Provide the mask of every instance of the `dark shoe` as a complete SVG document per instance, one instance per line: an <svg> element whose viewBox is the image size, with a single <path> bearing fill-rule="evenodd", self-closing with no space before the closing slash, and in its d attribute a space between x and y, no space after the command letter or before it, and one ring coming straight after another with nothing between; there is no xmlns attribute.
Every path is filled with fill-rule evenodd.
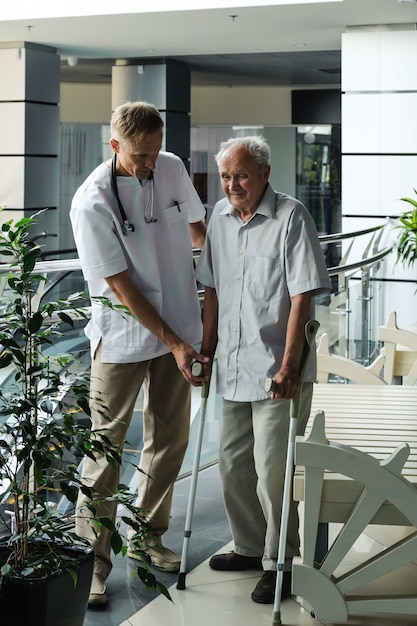
<svg viewBox="0 0 417 626"><path fill-rule="evenodd" d="M239 555L231 551L230 553L214 555L209 561L209 565L213 570L230 571L239 571L253 569L262 569L262 557L251 557Z"/></svg>
<svg viewBox="0 0 417 626"><path fill-rule="evenodd" d="M276 582L277 574L275 571L266 571L256 586L251 595L251 599L255 602L265 604L273 604L275 599ZM291 572L283 572L281 595L281 600L288 598L291 594Z"/></svg>

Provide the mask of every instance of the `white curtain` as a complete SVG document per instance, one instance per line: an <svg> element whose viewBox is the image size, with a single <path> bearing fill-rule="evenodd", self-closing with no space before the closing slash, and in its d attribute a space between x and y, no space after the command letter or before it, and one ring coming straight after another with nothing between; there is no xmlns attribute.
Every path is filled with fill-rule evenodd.
<svg viewBox="0 0 417 626"><path fill-rule="evenodd" d="M103 129L108 128L98 124L61 124L60 175L59 232L60 241L56 244L58 249L66 249L75 247L69 218L69 214L72 198L76 190L89 174L104 158L103 154L105 147L103 140Z"/></svg>

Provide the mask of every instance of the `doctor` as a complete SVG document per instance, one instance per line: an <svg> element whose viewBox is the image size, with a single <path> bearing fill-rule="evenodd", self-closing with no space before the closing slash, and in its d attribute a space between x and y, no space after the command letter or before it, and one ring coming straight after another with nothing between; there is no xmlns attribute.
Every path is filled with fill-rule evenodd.
<svg viewBox="0 0 417 626"><path fill-rule="evenodd" d="M124 315L93 300L91 320L85 331L90 340L92 361L91 386L92 429L104 429L118 446L123 447L139 390L144 387L143 450L141 455L137 505L147 511L155 534L144 546L154 566L169 573L178 571L181 557L162 544L162 537L168 527L174 482L180 469L188 441L190 410L190 383L195 384L191 371L192 359L208 362L193 346L201 340L200 310L193 268L192 245L201 248L205 237L205 210L193 186L182 160L172 153L162 152L163 121L156 107L144 101L120 105L112 115L110 144L114 154L113 159L98 166L74 194L70 215L77 249L91 298L104 297L129 308L131 315ZM77 505L77 534L89 539L95 551L95 564L89 604L105 605L108 599L105 581L112 568L108 531L103 528L96 534L84 519L88 514L86 497L81 493ZM83 481L103 494L113 494L119 482L119 472L110 467L105 458L96 463L85 457L83 464ZM111 421L102 418L96 398L101 400L109 412ZM103 514L116 518L116 506L108 505ZM131 558L141 559L132 546L128 553Z"/></svg>

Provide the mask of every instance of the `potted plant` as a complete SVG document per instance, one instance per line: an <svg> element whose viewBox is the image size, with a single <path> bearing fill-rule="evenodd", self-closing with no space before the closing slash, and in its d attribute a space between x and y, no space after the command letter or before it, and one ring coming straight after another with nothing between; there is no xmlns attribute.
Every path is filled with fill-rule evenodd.
<svg viewBox="0 0 417 626"><path fill-rule="evenodd" d="M73 509L63 515L48 499L48 490L54 490L65 501L74 504L80 489L90 497L92 512L103 498L82 483L78 469L80 460L85 454L95 458L103 454L113 467L120 462L121 453L112 445L104 432L93 437L88 425L77 418L80 410L89 416L89 394L88 373L72 372L72 357L64 353L48 357L46 349L57 344L62 324L70 326L87 315L85 294L74 294L67 299L43 303L38 309L33 305L37 284L47 278L38 272L36 264L41 251L39 245L29 245L29 230L36 216L15 221L6 221L0 228L0 254L10 260L6 286L9 296L0 316L0 373L9 372L8 384L0 384L0 541L0 612L2 623L24 626L34 623L39 626L82 626L87 605L93 566L93 553L89 545L75 534L73 523ZM152 532L142 510L134 506L135 494L122 484L111 499L122 505L125 513L115 526L110 519L93 516L91 523L97 526L103 525L111 530L113 551L124 555L127 551L127 542L123 532L124 524L130 525L136 530L135 549L140 549L143 536ZM168 590L154 576L144 555L144 562L136 571L147 588L157 589L169 598Z"/></svg>
<svg viewBox="0 0 417 626"><path fill-rule="evenodd" d="M400 223L396 228L400 229L400 235L397 247L397 262L401 261L406 267L412 267L417 260L417 200L409 197L405 197L400 199L408 203L413 207L402 214L398 218ZM413 190L417 195L417 189Z"/></svg>

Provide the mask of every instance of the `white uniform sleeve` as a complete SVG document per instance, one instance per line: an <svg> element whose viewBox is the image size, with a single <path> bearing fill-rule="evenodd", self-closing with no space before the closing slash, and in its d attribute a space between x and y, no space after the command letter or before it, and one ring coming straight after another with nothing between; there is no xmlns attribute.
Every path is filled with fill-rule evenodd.
<svg viewBox="0 0 417 626"><path fill-rule="evenodd" d="M92 280L109 277L127 269L127 263L115 228L112 213L107 209L104 197L94 185L90 186L84 190L80 190L74 197L70 214L74 236L85 280Z"/></svg>

